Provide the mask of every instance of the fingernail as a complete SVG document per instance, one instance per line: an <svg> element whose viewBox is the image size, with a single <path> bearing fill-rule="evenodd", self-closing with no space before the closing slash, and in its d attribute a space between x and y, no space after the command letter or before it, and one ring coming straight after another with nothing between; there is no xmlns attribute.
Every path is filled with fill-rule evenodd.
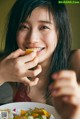
<svg viewBox="0 0 80 119"><path fill-rule="evenodd" d="M53 89L55 90L52 90L52 95L56 95L57 93L57 89Z"/></svg>
<svg viewBox="0 0 80 119"><path fill-rule="evenodd" d="M57 93L57 89L54 89L53 93L55 93L53 94Z"/></svg>
<svg viewBox="0 0 80 119"><path fill-rule="evenodd" d="M55 79L56 79L58 75L57 73L56 73L51 76Z"/></svg>
<svg viewBox="0 0 80 119"><path fill-rule="evenodd" d="M64 101L68 101L70 99L67 97L68 96L64 97L63 98Z"/></svg>
<svg viewBox="0 0 80 119"><path fill-rule="evenodd" d="M51 85L47 88L50 90L52 90L53 86L54 85Z"/></svg>

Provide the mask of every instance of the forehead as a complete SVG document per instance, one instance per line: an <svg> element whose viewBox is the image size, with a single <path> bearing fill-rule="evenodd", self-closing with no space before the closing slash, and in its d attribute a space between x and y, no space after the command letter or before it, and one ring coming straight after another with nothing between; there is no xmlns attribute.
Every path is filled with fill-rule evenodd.
<svg viewBox="0 0 80 119"><path fill-rule="evenodd" d="M45 7L39 7L35 8L32 12L31 15L27 17L27 20L35 20L33 21L38 20L46 20L53 21L53 16L51 12L52 11L47 10L49 9Z"/></svg>

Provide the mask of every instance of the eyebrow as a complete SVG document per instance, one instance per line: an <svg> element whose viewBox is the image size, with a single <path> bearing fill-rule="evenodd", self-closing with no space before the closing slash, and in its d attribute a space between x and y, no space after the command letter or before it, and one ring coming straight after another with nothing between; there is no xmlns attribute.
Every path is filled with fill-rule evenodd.
<svg viewBox="0 0 80 119"><path fill-rule="evenodd" d="M51 23L53 22L44 20L40 20L37 22L42 23L53 24ZM26 19L24 22L29 23Z"/></svg>
<svg viewBox="0 0 80 119"><path fill-rule="evenodd" d="M39 22L43 23L52 24L52 22L50 21L40 20Z"/></svg>

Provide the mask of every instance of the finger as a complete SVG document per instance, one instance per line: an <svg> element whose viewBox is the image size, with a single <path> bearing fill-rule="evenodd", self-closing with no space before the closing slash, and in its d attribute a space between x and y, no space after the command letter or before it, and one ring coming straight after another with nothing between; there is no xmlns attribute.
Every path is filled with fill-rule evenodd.
<svg viewBox="0 0 80 119"><path fill-rule="evenodd" d="M25 74L25 76L30 77L34 77L38 75L38 73L39 75L42 70L41 65L39 65L35 68L37 69L32 70L28 70Z"/></svg>
<svg viewBox="0 0 80 119"><path fill-rule="evenodd" d="M59 88L61 87L57 88L54 88L52 91L52 96L56 96L54 97L59 96L68 95L72 95L76 96L77 94L77 93L74 87L67 86L65 87Z"/></svg>
<svg viewBox="0 0 80 119"><path fill-rule="evenodd" d="M22 81L23 83L30 86L34 86L37 85L37 84L39 80L39 78L37 77L33 79L35 80L32 81L30 80L26 77L24 77Z"/></svg>
<svg viewBox="0 0 80 119"><path fill-rule="evenodd" d="M7 58L7 59L12 58L16 58L25 54L25 51L21 50L23 49L19 49L15 51L10 54Z"/></svg>
<svg viewBox="0 0 80 119"><path fill-rule="evenodd" d="M52 88L57 88L62 87L65 86L63 87L68 86L73 86L73 83L71 81L70 82L68 78L61 78L56 80L49 86L49 90L52 90Z"/></svg>
<svg viewBox="0 0 80 119"><path fill-rule="evenodd" d="M39 59L38 61L38 57L36 57L36 58L29 62L25 64L26 71L28 69L30 69L38 65Z"/></svg>
<svg viewBox="0 0 80 119"><path fill-rule="evenodd" d="M67 86L71 86L74 87L72 86L76 87L77 86L74 80L73 80L69 78L65 78L67 77L63 78L60 78L56 80L49 86L49 90L51 90L53 88L57 88L61 87L59 88Z"/></svg>
<svg viewBox="0 0 80 119"><path fill-rule="evenodd" d="M80 103L80 97L70 96L63 96L63 101L67 103L75 105L79 105Z"/></svg>
<svg viewBox="0 0 80 119"><path fill-rule="evenodd" d="M19 60L24 63L31 61L36 57L36 52L31 52L30 54L22 56L23 57L19 57Z"/></svg>
<svg viewBox="0 0 80 119"><path fill-rule="evenodd" d="M70 79L76 79L76 73L74 71L70 70L63 70L61 71L60 71L52 75L52 77L55 81L55 79L63 78L67 77L68 79L72 78Z"/></svg>

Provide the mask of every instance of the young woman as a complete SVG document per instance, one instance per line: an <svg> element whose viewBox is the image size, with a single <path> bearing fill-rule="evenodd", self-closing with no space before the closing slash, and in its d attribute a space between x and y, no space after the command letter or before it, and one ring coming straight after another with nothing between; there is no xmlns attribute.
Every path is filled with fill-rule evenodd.
<svg viewBox="0 0 80 119"><path fill-rule="evenodd" d="M79 81L79 69L78 64L80 63L77 64L75 69L71 71L71 67L73 66L72 58L73 56L79 59L78 55L80 52L80 50L74 51L76 52L71 55L70 56L71 51L70 46L71 48L70 28L69 21L67 13L67 11L64 4L58 4L58 1L48 0L17 0L14 5L11 11L8 26L8 31L7 29L5 48L4 53L5 53L4 57L6 57L1 61L0 66L0 81L1 83L8 82L20 82L25 85L20 86L18 92L15 97L15 101L17 101L16 97L20 96L21 90L26 90L27 95L26 96L29 101L46 103L55 106L55 107L60 115L63 119L80 119L80 95L79 90L80 92ZM28 49L34 49L34 52L31 53L27 55L25 55L25 50ZM25 98L25 94L23 97ZM25 99L21 100L24 101Z"/></svg>

